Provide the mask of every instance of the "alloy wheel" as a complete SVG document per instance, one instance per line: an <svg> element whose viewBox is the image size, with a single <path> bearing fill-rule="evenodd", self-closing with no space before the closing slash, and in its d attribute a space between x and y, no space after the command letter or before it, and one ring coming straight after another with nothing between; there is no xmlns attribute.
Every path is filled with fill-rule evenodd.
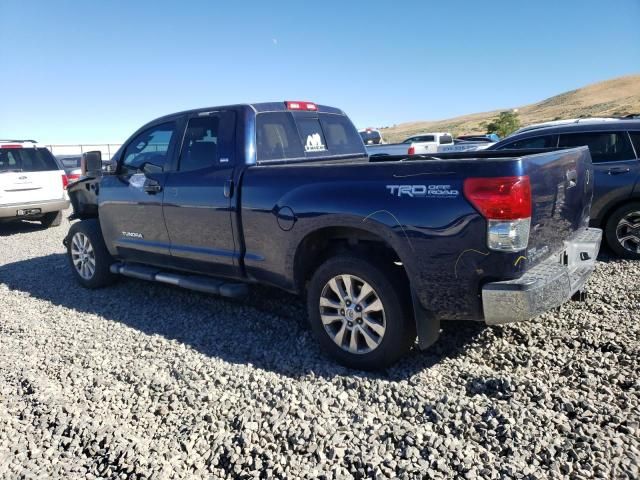
<svg viewBox="0 0 640 480"><path fill-rule="evenodd" d="M636 254L640 252L640 211L634 211L626 214L618 223L616 230L616 238L620 245L628 251Z"/></svg>
<svg viewBox="0 0 640 480"><path fill-rule="evenodd" d="M383 303L378 295L370 284L357 276L346 274L341 274L330 279L323 288L320 298L320 316L326 332L334 342L344 350L353 354L361 354L368 353L376 349L383 340L386 329L386 321Z"/></svg>
<svg viewBox="0 0 640 480"><path fill-rule="evenodd" d="M71 255L73 264L76 270L81 277L86 280L91 280L95 273L96 265L95 252L88 237L83 232L76 232L72 238L71 247Z"/></svg>

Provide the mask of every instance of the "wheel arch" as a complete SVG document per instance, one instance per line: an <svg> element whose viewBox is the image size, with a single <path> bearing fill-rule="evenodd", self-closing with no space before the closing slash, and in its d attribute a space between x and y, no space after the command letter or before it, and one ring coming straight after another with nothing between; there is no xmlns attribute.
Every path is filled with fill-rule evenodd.
<svg viewBox="0 0 640 480"><path fill-rule="evenodd" d="M640 194L636 195L632 195L632 196L617 200L606 207L598 218L594 219L590 222L591 226L601 228L605 228L609 219L614 212L626 204L636 202L640 202Z"/></svg>
<svg viewBox="0 0 640 480"><path fill-rule="evenodd" d="M366 258L371 258L375 255L379 259L399 267L409 286L409 276L402 260L402 256L389 240L383 237L380 233L364 228L336 225L338 226L324 226L307 233L298 245L294 256L293 267L293 276L296 289L300 292L305 292L306 283L321 264L333 255L350 252L356 253Z"/></svg>

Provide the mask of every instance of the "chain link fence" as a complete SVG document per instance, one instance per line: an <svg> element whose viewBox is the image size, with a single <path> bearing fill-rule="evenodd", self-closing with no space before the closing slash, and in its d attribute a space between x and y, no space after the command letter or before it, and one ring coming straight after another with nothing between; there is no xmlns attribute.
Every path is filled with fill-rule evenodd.
<svg viewBox="0 0 640 480"><path fill-rule="evenodd" d="M68 156L81 155L86 152L98 150L101 151L103 160L109 160L116 151L120 148L121 144L113 143L105 143L101 144L49 144L45 146L57 157L68 155Z"/></svg>

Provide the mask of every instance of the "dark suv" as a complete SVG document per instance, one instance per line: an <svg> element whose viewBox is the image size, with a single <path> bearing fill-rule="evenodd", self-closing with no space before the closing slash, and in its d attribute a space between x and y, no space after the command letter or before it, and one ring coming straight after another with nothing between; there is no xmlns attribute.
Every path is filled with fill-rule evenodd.
<svg viewBox="0 0 640 480"><path fill-rule="evenodd" d="M638 182L640 174L640 120L614 120L610 119L595 121L583 119L564 124L542 125L526 129L507 138L492 146L487 150L529 149L534 148L559 148L586 145L590 148L594 169L594 195L591 211L591 224L604 229L607 243L616 254L625 258L640 259L640 186Z"/></svg>

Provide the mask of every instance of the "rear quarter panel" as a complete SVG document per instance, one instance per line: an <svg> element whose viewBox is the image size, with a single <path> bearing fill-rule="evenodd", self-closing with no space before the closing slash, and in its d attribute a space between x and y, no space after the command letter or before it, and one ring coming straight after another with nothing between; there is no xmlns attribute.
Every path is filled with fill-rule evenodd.
<svg viewBox="0 0 640 480"><path fill-rule="evenodd" d="M476 160L419 161L339 164L317 164L249 167L243 176L241 192L241 219L244 235L246 272L251 278L290 290L298 289L294 275L294 261L297 248L306 236L326 227L345 226L361 229L379 236L393 248L404 265L422 305L440 319L481 319L480 289L483 282L520 276L528 263L518 260L518 254L490 252L486 246L486 222L463 196L463 181L466 176L502 176L520 174L523 168L521 159ZM413 188L417 192L431 192L424 195L398 195L397 187Z"/></svg>

